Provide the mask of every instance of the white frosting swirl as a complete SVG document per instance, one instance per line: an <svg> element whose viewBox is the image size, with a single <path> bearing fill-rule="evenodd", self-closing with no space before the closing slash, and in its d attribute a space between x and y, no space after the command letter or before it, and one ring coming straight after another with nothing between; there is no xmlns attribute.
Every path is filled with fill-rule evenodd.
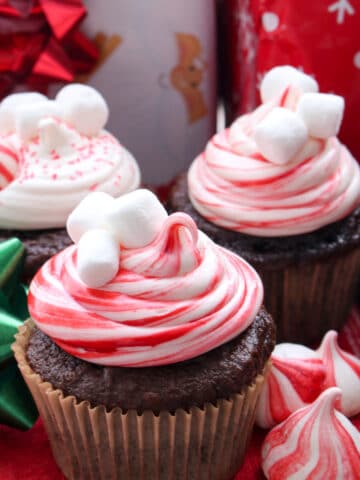
<svg viewBox="0 0 360 480"><path fill-rule="evenodd" d="M86 135L73 127L68 120L63 119L66 105L56 103L55 110L52 105L56 102L45 101L40 103L26 104L26 109L18 105L22 97L18 98L15 94L15 107L8 100L0 110L0 119L4 124L0 133L0 228L28 230L64 227L68 216L80 201L90 192L99 191L108 193L115 197L136 189L140 182L140 174L138 166L131 154L109 133L102 129L91 135ZM49 111L59 111L59 119L49 115ZM98 101L99 93L92 93ZM76 119L80 123L79 116L78 112ZM101 109L105 106L99 101ZM106 120L105 113L101 119ZM78 86L80 93L83 89Z"/></svg>
<svg viewBox="0 0 360 480"><path fill-rule="evenodd" d="M249 234L268 237L301 234L313 231L343 218L354 210L360 203L360 167L347 149L333 136L325 140L309 136L306 142L297 154L286 163L281 164L270 161L261 154L254 137L257 127L276 107L295 112L302 93L293 88L288 88L281 96L262 105L251 114L245 115L236 121L231 128L218 134L208 142L205 152L196 158L188 173L189 195L194 206L206 219L224 228ZM275 139L265 139L273 148L272 140L277 149L282 147L275 143L277 130L270 133Z"/></svg>

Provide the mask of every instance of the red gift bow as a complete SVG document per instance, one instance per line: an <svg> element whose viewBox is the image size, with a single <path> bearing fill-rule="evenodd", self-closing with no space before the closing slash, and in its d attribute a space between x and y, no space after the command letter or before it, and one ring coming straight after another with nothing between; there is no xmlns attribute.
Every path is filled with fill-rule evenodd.
<svg viewBox="0 0 360 480"><path fill-rule="evenodd" d="M49 84L54 81L65 82L70 82L74 80L76 75L90 72L99 58L99 53L95 45L83 34L78 30L78 26L85 16L87 12L81 0L0 0L0 98L6 95L18 84L25 84L32 89L46 93Z"/></svg>

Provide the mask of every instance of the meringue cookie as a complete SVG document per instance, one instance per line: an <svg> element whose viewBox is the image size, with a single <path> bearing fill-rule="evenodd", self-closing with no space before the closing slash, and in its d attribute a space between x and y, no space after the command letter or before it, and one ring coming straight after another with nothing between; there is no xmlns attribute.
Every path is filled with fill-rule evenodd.
<svg viewBox="0 0 360 480"><path fill-rule="evenodd" d="M341 392L339 388L334 387L324 391L314 403L295 412L286 420L269 432L264 441L262 448L262 467L267 479L272 480L358 480L360 469L360 433L343 414L336 410L336 406L340 400Z"/></svg>
<svg viewBox="0 0 360 480"><path fill-rule="evenodd" d="M324 384L326 373L325 368L319 355L312 350L304 346L290 343L277 344L271 356L271 366L270 371L265 380L263 388L260 394L256 412L255 422L262 428L269 428L285 420L290 414L315 400L324 388Z"/></svg>
<svg viewBox="0 0 360 480"><path fill-rule="evenodd" d="M319 348L318 352L326 368L326 377L325 382L327 387L337 386L341 389L342 393L340 408L343 413L349 417L360 413L360 359L346 352L340 348L337 341L338 333L332 330L325 335Z"/></svg>

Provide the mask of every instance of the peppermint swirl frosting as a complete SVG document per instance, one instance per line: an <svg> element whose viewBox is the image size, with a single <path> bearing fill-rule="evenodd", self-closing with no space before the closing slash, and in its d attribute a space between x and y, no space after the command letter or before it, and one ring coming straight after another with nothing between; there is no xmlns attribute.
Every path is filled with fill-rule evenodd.
<svg viewBox="0 0 360 480"><path fill-rule="evenodd" d="M275 163L267 159L261 152L255 138L258 128L274 110L296 112L301 98L301 92L291 86L280 96L265 103L252 113L242 116L228 129L214 136L208 143L204 152L193 161L188 174L189 196L194 206L207 220L224 228L253 235L268 237L301 234L313 231L343 218L352 212L360 203L360 170L357 163L346 148L333 136L326 138L316 138L309 134L305 142L298 152L285 163ZM272 133L266 124L267 129L263 135L264 128L260 133L267 149L280 146L276 144L278 132L277 126L272 128ZM269 140L265 135L274 137Z"/></svg>
<svg viewBox="0 0 360 480"><path fill-rule="evenodd" d="M48 261L36 275L30 287L29 310L38 327L53 339L59 346L72 355L97 364L132 367L142 367L175 363L198 356L232 339L246 329L254 319L262 303L263 291L261 282L255 271L241 258L216 245L207 237L199 231L190 217L177 212L166 219L160 232L150 244L141 248L120 248L120 267L115 277L101 288L89 288L81 281L77 269L77 246L70 247Z"/></svg>

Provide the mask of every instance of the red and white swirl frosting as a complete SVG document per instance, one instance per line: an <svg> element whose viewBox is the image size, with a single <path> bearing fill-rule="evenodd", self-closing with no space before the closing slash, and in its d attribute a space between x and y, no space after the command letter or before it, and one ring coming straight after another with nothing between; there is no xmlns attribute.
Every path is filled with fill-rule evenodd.
<svg viewBox="0 0 360 480"><path fill-rule="evenodd" d="M253 235L268 237L301 234L313 231L343 218L353 211L360 203L360 168L348 150L334 137L322 140L309 137L304 147L291 162L281 165L272 163L259 153L254 137L254 129L275 107L284 107L295 112L299 94L294 88L288 88L279 98L263 104L252 113L242 116L228 129L214 136L208 143L204 152L195 159L188 173L189 196L196 210L209 221L224 228Z"/></svg>
<svg viewBox="0 0 360 480"><path fill-rule="evenodd" d="M270 428L286 419L292 413L297 410L314 401L324 389L326 372L325 366L317 353L310 349L301 345L283 343L276 346L271 357L271 369L265 381L264 386L261 392L256 412L256 423L263 428Z"/></svg>
<svg viewBox="0 0 360 480"><path fill-rule="evenodd" d="M358 480L360 473L360 433L343 414L335 409L341 395L340 389L334 387L324 391L314 403L295 412L286 420L271 431L265 439L262 449L262 467L267 479L272 480L321 480L325 479L338 480Z"/></svg>
<svg viewBox="0 0 360 480"><path fill-rule="evenodd" d="M104 365L142 367L175 363L198 356L234 338L249 326L258 312L263 300L263 287L257 274L244 260L215 244L198 230L191 217L178 212L168 217L155 240L143 248L121 249L119 270L115 278L103 287L94 289L88 288L80 279L76 268L77 246L70 247L48 261L36 275L30 287L29 300L30 313L38 327L52 338L59 346L72 355L91 362Z"/></svg>

